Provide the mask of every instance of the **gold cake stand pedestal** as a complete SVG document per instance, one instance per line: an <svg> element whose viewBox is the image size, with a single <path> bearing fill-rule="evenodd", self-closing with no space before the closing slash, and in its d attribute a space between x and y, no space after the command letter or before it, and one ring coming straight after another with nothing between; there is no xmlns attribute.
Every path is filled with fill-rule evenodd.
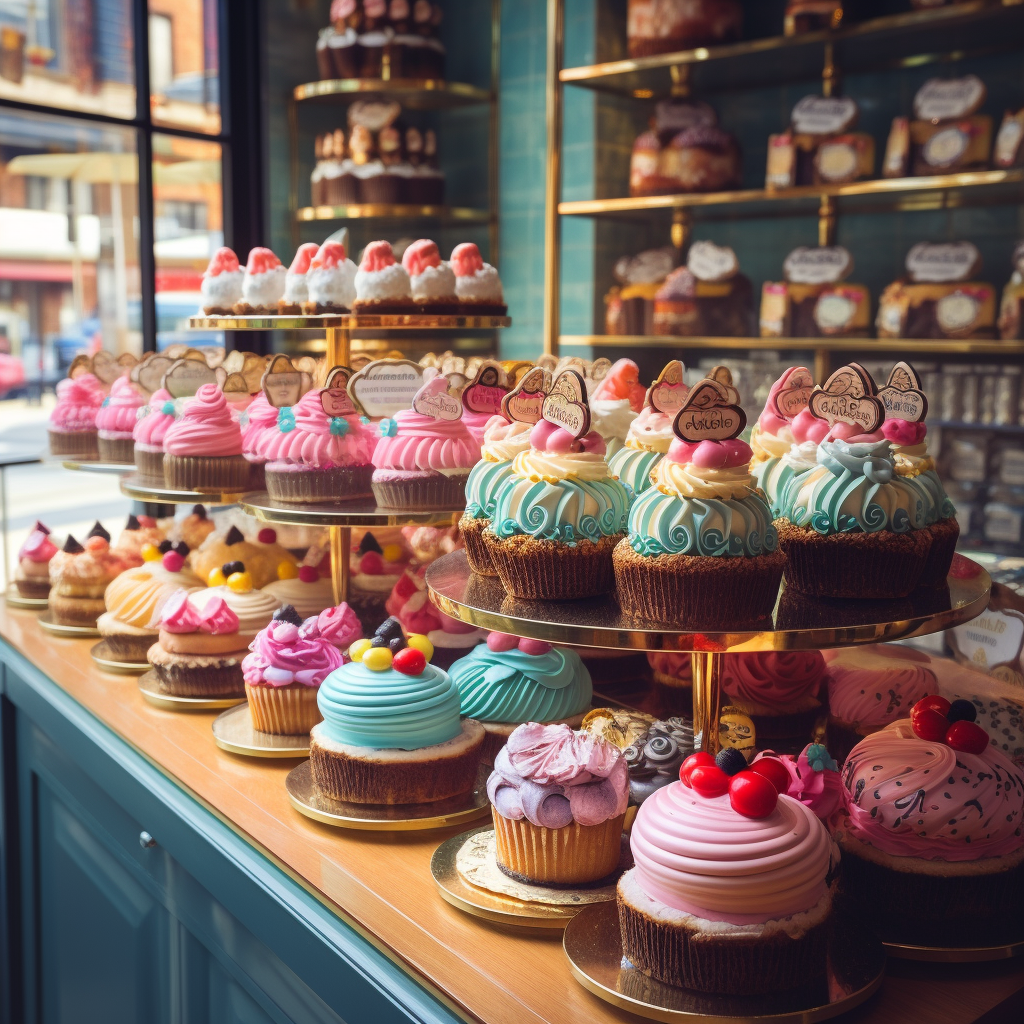
<svg viewBox="0 0 1024 1024"><path fill-rule="evenodd" d="M245 702L245 697L198 698L177 696L165 693L161 688L155 672L150 671L139 677L138 687L144 699L149 703L164 710L179 712L217 710L224 709Z"/></svg>
<svg viewBox="0 0 1024 1024"><path fill-rule="evenodd" d="M52 635L63 638L74 639L98 638L101 634L96 627L72 625L68 625L54 622L49 611L45 611L39 616L38 621L40 625L44 630Z"/></svg>
<svg viewBox="0 0 1024 1024"><path fill-rule="evenodd" d="M35 598L25 597L19 592L15 583L11 582L7 587L4 597L5 601L8 606L22 610L41 611L48 607L48 599L44 597L42 598Z"/></svg>
<svg viewBox="0 0 1024 1024"><path fill-rule="evenodd" d="M263 732L255 729L248 703L244 702L225 711L214 720L212 727L215 743L221 748L231 753L243 756L282 759L289 758L305 758L309 756L309 734L295 735L280 735Z"/></svg>

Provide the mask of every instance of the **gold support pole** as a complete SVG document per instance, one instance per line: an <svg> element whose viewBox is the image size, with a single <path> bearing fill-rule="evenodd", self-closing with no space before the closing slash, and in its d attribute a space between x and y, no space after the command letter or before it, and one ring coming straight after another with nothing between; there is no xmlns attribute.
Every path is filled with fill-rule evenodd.
<svg viewBox="0 0 1024 1024"><path fill-rule="evenodd" d="M686 64L682 65L674 65L669 68L672 85L670 91L671 97L684 98L688 98L691 94L692 90L691 79L691 65Z"/></svg>
<svg viewBox="0 0 1024 1024"><path fill-rule="evenodd" d="M499 100L500 84L501 0L492 0L491 11L491 75L490 82L491 98L489 115L488 178L490 223L489 228L490 261L496 265L500 265L499 245L500 241L499 203L500 189L500 111Z"/></svg>
<svg viewBox="0 0 1024 1024"><path fill-rule="evenodd" d="M815 380L823 385L831 374L831 357L829 349L822 347L814 349L814 370Z"/></svg>
<svg viewBox="0 0 1024 1024"><path fill-rule="evenodd" d="M818 231L819 247L834 245L836 228L836 205L834 197L827 195L822 195L820 201L819 212Z"/></svg>
<svg viewBox="0 0 1024 1024"><path fill-rule="evenodd" d="M339 605L346 600L349 594L349 555L351 547L351 527L329 526L332 578L335 605ZM326 333L327 348L326 359L328 369L342 365L348 365L350 358L350 331L342 328L327 328Z"/></svg>
<svg viewBox="0 0 1024 1024"><path fill-rule="evenodd" d="M299 131L298 126L297 100L290 94L287 103L287 118L290 150L289 157L289 205L290 219L289 230L293 249L298 247L299 231L299 225L294 212L299 208L298 191L299 167L298 142Z"/></svg>
<svg viewBox="0 0 1024 1024"><path fill-rule="evenodd" d="M560 325L560 228L558 208L561 191L563 92L559 77L564 58L564 0L548 0L547 13L547 56L546 101L547 145L545 225L544 253L545 257L545 286L543 320L544 353L557 354Z"/></svg>
<svg viewBox="0 0 1024 1024"><path fill-rule="evenodd" d="M824 97L830 97L834 95L838 86L838 72L834 60L834 47L832 42L826 42L824 49L824 64L822 74L822 92Z"/></svg>
<svg viewBox="0 0 1024 1024"><path fill-rule="evenodd" d="M720 652L693 652L691 656L693 691L694 748L715 755L719 749L719 723L721 707L720 684L723 656Z"/></svg>
<svg viewBox="0 0 1024 1024"><path fill-rule="evenodd" d="M689 245L692 234L693 222L693 215L691 210L687 208L679 208L672 211L671 244L679 251L682 257Z"/></svg>

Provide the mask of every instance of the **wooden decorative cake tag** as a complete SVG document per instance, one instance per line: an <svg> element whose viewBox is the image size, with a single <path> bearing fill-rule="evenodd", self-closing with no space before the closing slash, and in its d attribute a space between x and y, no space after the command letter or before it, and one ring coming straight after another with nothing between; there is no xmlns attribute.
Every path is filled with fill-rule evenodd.
<svg viewBox="0 0 1024 1024"><path fill-rule="evenodd" d="M457 390L458 384L448 376L439 374L426 381L412 399L412 409L422 415L436 420L453 421L461 419L463 411L463 404Z"/></svg>
<svg viewBox="0 0 1024 1024"><path fill-rule="evenodd" d="M927 415L928 405L927 398L922 389L919 376L914 368L907 362L901 361L895 364L885 386L878 391L877 397L883 404L886 419L896 419L912 422L922 422Z"/></svg>
<svg viewBox="0 0 1024 1024"><path fill-rule="evenodd" d="M237 399L243 396L248 397L250 393L246 379L239 373L232 373L224 374L223 367L218 367L215 371L218 375L218 379L222 391L230 402L233 397Z"/></svg>
<svg viewBox="0 0 1024 1024"><path fill-rule="evenodd" d="M729 401L735 405L739 404L740 398L738 390L734 387L732 374L728 367L721 365L717 365L710 370L706 376L709 379L716 381L724 387L729 396Z"/></svg>
<svg viewBox="0 0 1024 1024"><path fill-rule="evenodd" d="M163 378L173 361L164 355L160 354L152 354L146 359L139 363L132 371L131 378L145 392L150 395L160 388Z"/></svg>
<svg viewBox="0 0 1024 1024"><path fill-rule="evenodd" d="M856 102L848 97L826 97L818 95L808 95L801 99L793 108L791 122L793 129L798 133L817 135L830 135L839 134L850 129L857 119L858 111Z"/></svg>
<svg viewBox="0 0 1024 1024"><path fill-rule="evenodd" d="M872 433L880 427L885 417L885 410L880 400L875 396L876 388L874 381L864 368L856 363L851 363L836 370L828 379L823 387L817 385L811 395L808 406L812 414L833 426L840 422L861 428L864 433Z"/></svg>
<svg viewBox="0 0 1024 1024"><path fill-rule="evenodd" d="M115 361L120 368L122 374L130 374L133 368L138 364L139 360L131 353L125 352L117 356Z"/></svg>
<svg viewBox="0 0 1024 1024"><path fill-rule="evenodd" d="M789 368L782 376L769 400L774 412L781 418L790 422L801 412L807 408L814 386L813 378L808 368L800 366Z"/></svg>
<svg viewBox="0 0 1024 1024"><path fill-rule="evenodd" d="M239 350L233 350L225 354L224 360L221 364L227 373L242 372L245 362L246 352Z"/></svg>
<svg viewBox="0 0 1024 1024"><path fill-rule="evenodd" d="M787 257L783 265L785 280L795 283L815 285L833 283L843 280L853 271L853 260L851 254L842 246L808 247L801 246L792 251Z"/></svg>
<svg viewBox="0 0 1024 1024"><path fill-rule="evenodd" d="M303 393L303 374L295 368L291 361L286 355L278 354L271 361L262 377L261 386L269 404L275 408L290 407L296 405Z"/></svg>
<svg viewBox="0 0 1024 1024"><path fill-rule="evenodd" d="M189 349L189 346L183 343L173 343L164 350L164 354L173 361L184 358L185 354Z"/></svg>
<svg viewBox="0 0 1024 1024"><path fill-rule="evenodd" d="M409 359L378 359L370 362L354 374L348 385L349 394L357 408L372 418L392 417L398 412L411 408L413 399L423 385L426 378L425 368Z"/></svg>
<svg viewBox="0 0 1024 1024"><path fill-rule="evenodd" d="M335 366L329 372L323 389L320 396L321 405L328 418L355 416L358 412L347 390L348 383L353 374L352 370L345 366Z"/></svg>
<svg viewBox="0 0 1024 1024"><path fill-rule="evenodd" d="M583 438L590 430L591 416L587 396L585 379L577 370L569 368L563 370L553 382L550 393L544 399L542 409L542 418L554 426L565 430L575 439Z"/></svg>
<svg viewBox="0 0 1024 1024"><path fill-rule="evenodd" d="M930 79L918 90L914 102L914 114L920 120L935 122L968 117L979 109L986 97L986 86L975 74L955 79Z"/></svg>
<svg viewBox="0 0 1024 1024"><path fill-rule="evenodd" d="M124 372L122 367L118 365L113 355L105 350L100 350L93 355L92 362L92 373L103 383L109 386Z"/></svg>
<svg viewBox="0 0 1024 1024"><path fill-rule="evenodd" d="M269 364L268 358L249 352L244 352L240 368L236 371L230 369L229 372L240 372L245 379L250 390L250 394L255 394L261 390L263 376Z"/></svg>
<svg viewBox="0 0 1024 1024"><path fill-rule="evenodd" d="M462 394L462 401L465 408L472 412L496 415L501 413L502 401L508 393L508 389L505 385L505 375L500 365L492 361L485 361L479 368L474 378L465 388Z"/></svg>
<svg viewBox="0 0 1024 1024"><path fill-rule="evenodd" d="M681 360L672 360L664 368L648 390L645 404L658 412L674 417L682 407L688 394L688 388L684 381L685 367Z"/></svg>
<svg viewBox="0 0 1024 1024"><path fill-rule="evenodd" d="M74 357L69 367L67 375L69 379L74 379L85 374L93 374L93 368L92 358L86 354L80 353Z"/></svg>
<svg viewBox="0 0 1024 1024"><path fill-rule="evenodd" d="M937 243L922 242L912 247L906 258L906 268L912 280L916 282L937 283L946 283L966 280L981 267L981 254L974 244L969 242Z"/></svg>
<svg viewBox="0 0 1024 1024"><path fill-rule="evenodd" d="M726 246L719 246L709 241L697 241L691 245L687 259L687 267L698 280L709 282L722 282L732 279L739 271L739 264L734 250Z"/></svg>
<svg viewBox="0 0 1024 1024"><path fill-rule="evenodd" d="M706 440L721 441L737 437L746 425L746 415L736 403L738 394L731 384L709 375L691 388L673 423L673 430L676 436L685 442L695 444Z"/></svg>
<svg viewBox="0 0 1024 1024"><path fill-rule="evenodd" d="M504 396L501 403L501 413L511 422L520 422L534 425L542 419L543 403L551 384L551 378L549 372L541 366L535 366L528 371L513 390Z"/></svg>
<svg viewBox="0 0 1024 1024"><path fill-rule="evenodd" d="M178 358L166 369L160 385L169 392L173 398L193 397L202 385L217 382L216 372L208 366L204 360Z"/></svg>
<svg viewBox="0 0 1024 1024"><path fill-rule="evenodd" d="M592 362L588 376L590 380L597 383L604 379L611 368L612 364L610 360L606 357L600 357Z"/></svg>

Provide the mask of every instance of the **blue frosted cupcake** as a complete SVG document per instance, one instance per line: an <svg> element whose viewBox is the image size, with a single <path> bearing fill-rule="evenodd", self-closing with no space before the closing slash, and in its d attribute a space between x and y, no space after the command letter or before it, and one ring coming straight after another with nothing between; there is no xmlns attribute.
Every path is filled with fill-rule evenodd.
<svg viewBox="0 0 1024 1024"><path fill-rule="evenodd" d="M625 445L608 458L609 471L612 477L627 486L635 498L646 491L652 484L651 474L664 457L674 439L671 416L647 406L632 423L626 436Z"/></svg>
<svg viewBox="0 0 1024 1024"><path fill-rule="evenodd" d="M379 627L373 639L357 641L347 652L352 660L325 678L318 693L318 707L325 720L314 727L310 736L310 762L315 786L320 793L337 800L359 804L396 805L432 803L468 794L474 787L485 736L483 727L471 719L461 720L459 691L448 675L428 662L434 650L425 636L404 637L399 622L392 617Z"/></svg>
<svg viewBox="0 0 1024 1024"><path fill-rule="evenodd" d="M486 641L453 665L449 673L460 694L462 714L480 722L487 734L484 746L484 761L492 760L518 725L525 722L562 723L578 729L591 702L593 690L589 672L578 654L570 649L555 648L545 642L519 638L493 631Z"/></svg>

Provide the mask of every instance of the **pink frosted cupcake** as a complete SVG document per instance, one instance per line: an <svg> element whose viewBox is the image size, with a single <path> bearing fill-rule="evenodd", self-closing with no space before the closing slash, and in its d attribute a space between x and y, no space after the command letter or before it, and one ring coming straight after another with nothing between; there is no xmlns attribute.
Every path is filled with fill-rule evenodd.
<svg viewBox="0 0 1024 1024"><path fill-rule="evenodd" d="M269 403L264 393L260 391L241 415L239 423L242 434L242 452L250 467L250 486L254 488L263 487L265 482L265 459L258 453L265 434L277 425L278 410Z"/></svg>
<svg viewBox="0 0 1024 1024"><path fill-rule="evenodd" d="M250 251L242 283L242 298L234 305L234 312L238 315L266 315L277 314L279 301L284 297L286 271L280 260L269 248L257 247Z"/></svg>
<svg viewBox="0 0 1024 1024"><path fill-rule="evenodd" d="M303 305L308 299L308 280L310 265L319 248L316 243L305 243L300 245L286 273L284 293L278 304L278 312L283 315L300 315Z"/></svg>
<svg viewBox="0 0 1024 1024"><path fill-rule="evenodd" d="M60 381L56 388L57 402L49 417L48 431L50 451L52 455L86 460L99 458L97 423L97 416L105 397L101 382L92 373L85 373L73 378Z"/></svg>
<svg viewBox="0 0 1024 1024"><path fill-rule="evenodd" d="M390 244L386 241L375 241L366 246L359 268L355 276L355 299L351 308L354 314L411 314L418 311L413 301L409 276L405 268L396 261Z"/></svg>
<svg viewBox="0 0 1024 1024"><path fill-rule="evenodd" d="M214 254L207 269L202 276L201 287L201 296L204 313L209 316L218 315L230 316L234 311L234 307L242 298L243 273L236 255L229 247L221 247Z"/></svg>
<svg viewBox="0 0 1024 1024"><path fill-rule="evenodd" d="M265 461L266 486L272 499L289 502L340 502L371 497L372 458L377 439L376 430L364 424L343 388L308 391L289 412L293 415L278 415L276 425L264 431L257 454Z"/></svg>
<svg viewBox="0 0 1024 1024"><path fill-rule="evenodd" d="M176 418L176 407L173 399L169 392L162 388L155 391L150 398L147 411L136 421L133 431L135 464L141 476L151 480L163 482L163 460L164 452L163 443L167 431Z"/></svg>
<svg viewBox="0 0 1024 1024"><path fill-rule="evenodd" d="M25 598L46 599L50 589L49 564L58 549L50 538L50 530L37 520L33 529L18 553L18 564L15 576L15 584L19 594Z"/></svg>
<svg viewBox="0 0 1024 1024"><path fill-rule="evenodd" d="M759 753L751 764L752 770L768 777L779 791L802 803L820 819L827 822L844 803L843 787L837 763L824 745L815 743L806 745L799 754L779 755L770 750Z"/></svg>
<svg viewBox="0 0 1024 1024"><path fill-rule="evenodd" d="M647 653L647 659L655 682L667 686L689 690L692 689L692 671L690 653L659 651Z"/></svg>
<svg viewBox="0 0 1024 1024"><path fill-rule="evenodd" d="M194 398L186 403L180 418L171 425L165 435L164 477L167 488L182 491L244 491L249 484L250 468L242 453L241 430L233 417L222 392L215 383L201 385Z"/></svg>
<svg viewBox="0 0 1024 1024"><path fill-rule="evenodd" d="M477 316L504 316L507 312L501 280L496 268L484 262L476 243L462 243L452 251L450 264L455 274L455 287L461 314Z"/></svg>
<svg viewBox="0 0 1024 1024"><path fill-rule="evenodd" d="M440 315L459 313L459 301L456 295L456 276L450 265L441 259L436 243L427 239L420 239L408 247L403 255L402 264L409 274L413 299L419 313Z"/></svg>
<svg viewBox="0 0 1024 1024"><path fill-rule="evenodd" d="M126 376L121 376L114 381L109 395L103 402L96 418L99 455L101 462L134 464L134 446L133 433L140 409L146 404L146 400Z"/></svg>
<svg viewBox="0 0 1024 1024"><path fill-rule="evenodd" d="M322 720L317 704L318 687L328 675L344 663L342 652L320 631L318 616L303 620L292 606L286 605L277 612L270 624L257 635L242 663L242 672L255 730L278 735L299 735L307 733Z"/></svg>

